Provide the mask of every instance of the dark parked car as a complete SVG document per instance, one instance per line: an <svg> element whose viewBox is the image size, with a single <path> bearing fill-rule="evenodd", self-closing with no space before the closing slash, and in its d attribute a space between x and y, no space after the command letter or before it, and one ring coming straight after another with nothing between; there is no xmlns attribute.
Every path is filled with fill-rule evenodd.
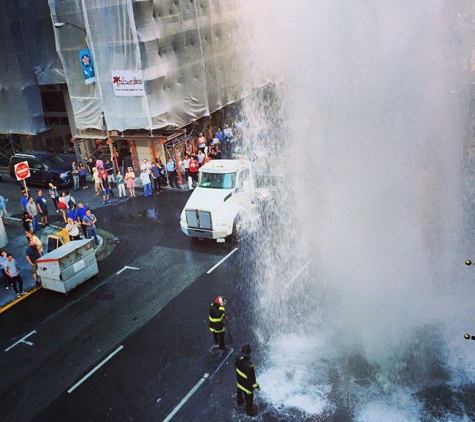
<svg viewBox="0 0 475 422"><path fill-rule="evenodd" d="M64 187L72 184L71 168L70 163L65 161L62 157L54 154L42 152L30 152L28 153L16 154L11 157L9 163L9 173L11 177L16 178L14 170L14 166L19 162L26 161L29 163L30 173L30 177L26 179L26 183L43 186L47 186L51 181L58 187Z"/></svg>

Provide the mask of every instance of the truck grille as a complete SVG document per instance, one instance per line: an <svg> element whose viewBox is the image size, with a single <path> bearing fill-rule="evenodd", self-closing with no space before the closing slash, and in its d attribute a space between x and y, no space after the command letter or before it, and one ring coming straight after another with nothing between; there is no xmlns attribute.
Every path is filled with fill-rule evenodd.
<svg viewBox="0 0 475 422"><path fill-rule="evenodd" d="M211 214L212 213L204 211L196 210L186 210L186 216L188 227L195 228L208 229L212 229Z"/></svg>

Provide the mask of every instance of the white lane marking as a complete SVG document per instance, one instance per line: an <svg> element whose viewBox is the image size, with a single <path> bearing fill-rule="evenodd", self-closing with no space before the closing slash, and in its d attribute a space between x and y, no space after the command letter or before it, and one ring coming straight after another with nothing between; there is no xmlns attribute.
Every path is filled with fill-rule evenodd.
<svg viewBox="0 0 475 422"><path fill-rule="evenodd" d="M213 373L209 378L211 379L218 371L228 358L234 351L231 347L226 357L225 358Z"/></svg>
<svg viewBox="0 0 475 422"><path fill-rule="evenodd" d="M209 274L215 269L222 263L226 260L239 249L237 248L235 248L227 255L222 259L215 265L210 269L207 272L207 274Z"/></svg>
<svg viewBox="0 0 475 422"><path fill-rule="evenodd" d="M286 288L288 288L297 278L310 263L312 260L311 258L306 264L302 266L298 272L289 280L290 281L283 286Z"/></svg>
<svg viewBox="0 0 475 422"><path fill-rule="evenodd" d="M124 266L121 270L116 273L116 275L118 275L127 269L135 270L139 270L140 269L136 267Z"/></svg>
<svg viewBox="0 0 475 422"><path fill-rule="evenodd" d="M188 393L181 401L173 410L163 421L164 422L169 422L173 417L188 400L196 391L201 385L205 380L209 378L209 374L205 373L201 379L198 382Z"/></svg>
<svg viewBox="0 0 475 422"><path fill-rule="evenodd" d="M14 347L20 343L24 343L30 346L33 346L33 343L28 341L25 341L26 338L36 333L36 330L34 330L28 334L6 349L5 348L5 352L7 352Z"/></svg>
<svg viewBox="0 0 475 422"><path fill-rule="evenodd" d="M112 353L105 359L88 373L80 380L66 392L71 393L81 384L108 361L114 356L121 350L125 347L121 345Z"/></svg>

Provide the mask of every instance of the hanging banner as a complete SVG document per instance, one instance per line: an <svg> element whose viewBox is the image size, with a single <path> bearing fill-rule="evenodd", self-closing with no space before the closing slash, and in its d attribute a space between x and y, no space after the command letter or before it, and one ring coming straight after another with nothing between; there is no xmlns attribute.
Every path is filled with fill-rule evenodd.
<svg viewBox="0 0 475 422"><path fill-rule="evenodd" d="M143 81L142 70L133 71L125 70L116 70L112 72L112 81L114 89L115 96L145 96L144 82Z"/></svg>
<svg viewBox="0 0 475 422"><path fill-rule="evenodd" d="M86 85L90 84L94 82L95 82L95 74L92 59L91 54L89 49L79 50L79 56L85 82Z"/></svg>

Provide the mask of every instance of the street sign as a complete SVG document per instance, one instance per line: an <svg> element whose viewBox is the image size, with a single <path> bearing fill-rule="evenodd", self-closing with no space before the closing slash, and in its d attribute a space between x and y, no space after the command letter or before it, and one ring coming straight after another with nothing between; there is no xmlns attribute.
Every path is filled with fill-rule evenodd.
<svg viewBox="0 0 475 422"><path fill-rule="evenodd" d="M30 177L30 171L28 161L18 162L14 167L14 170L17 180L23 180L29 177Z"/></svg>

